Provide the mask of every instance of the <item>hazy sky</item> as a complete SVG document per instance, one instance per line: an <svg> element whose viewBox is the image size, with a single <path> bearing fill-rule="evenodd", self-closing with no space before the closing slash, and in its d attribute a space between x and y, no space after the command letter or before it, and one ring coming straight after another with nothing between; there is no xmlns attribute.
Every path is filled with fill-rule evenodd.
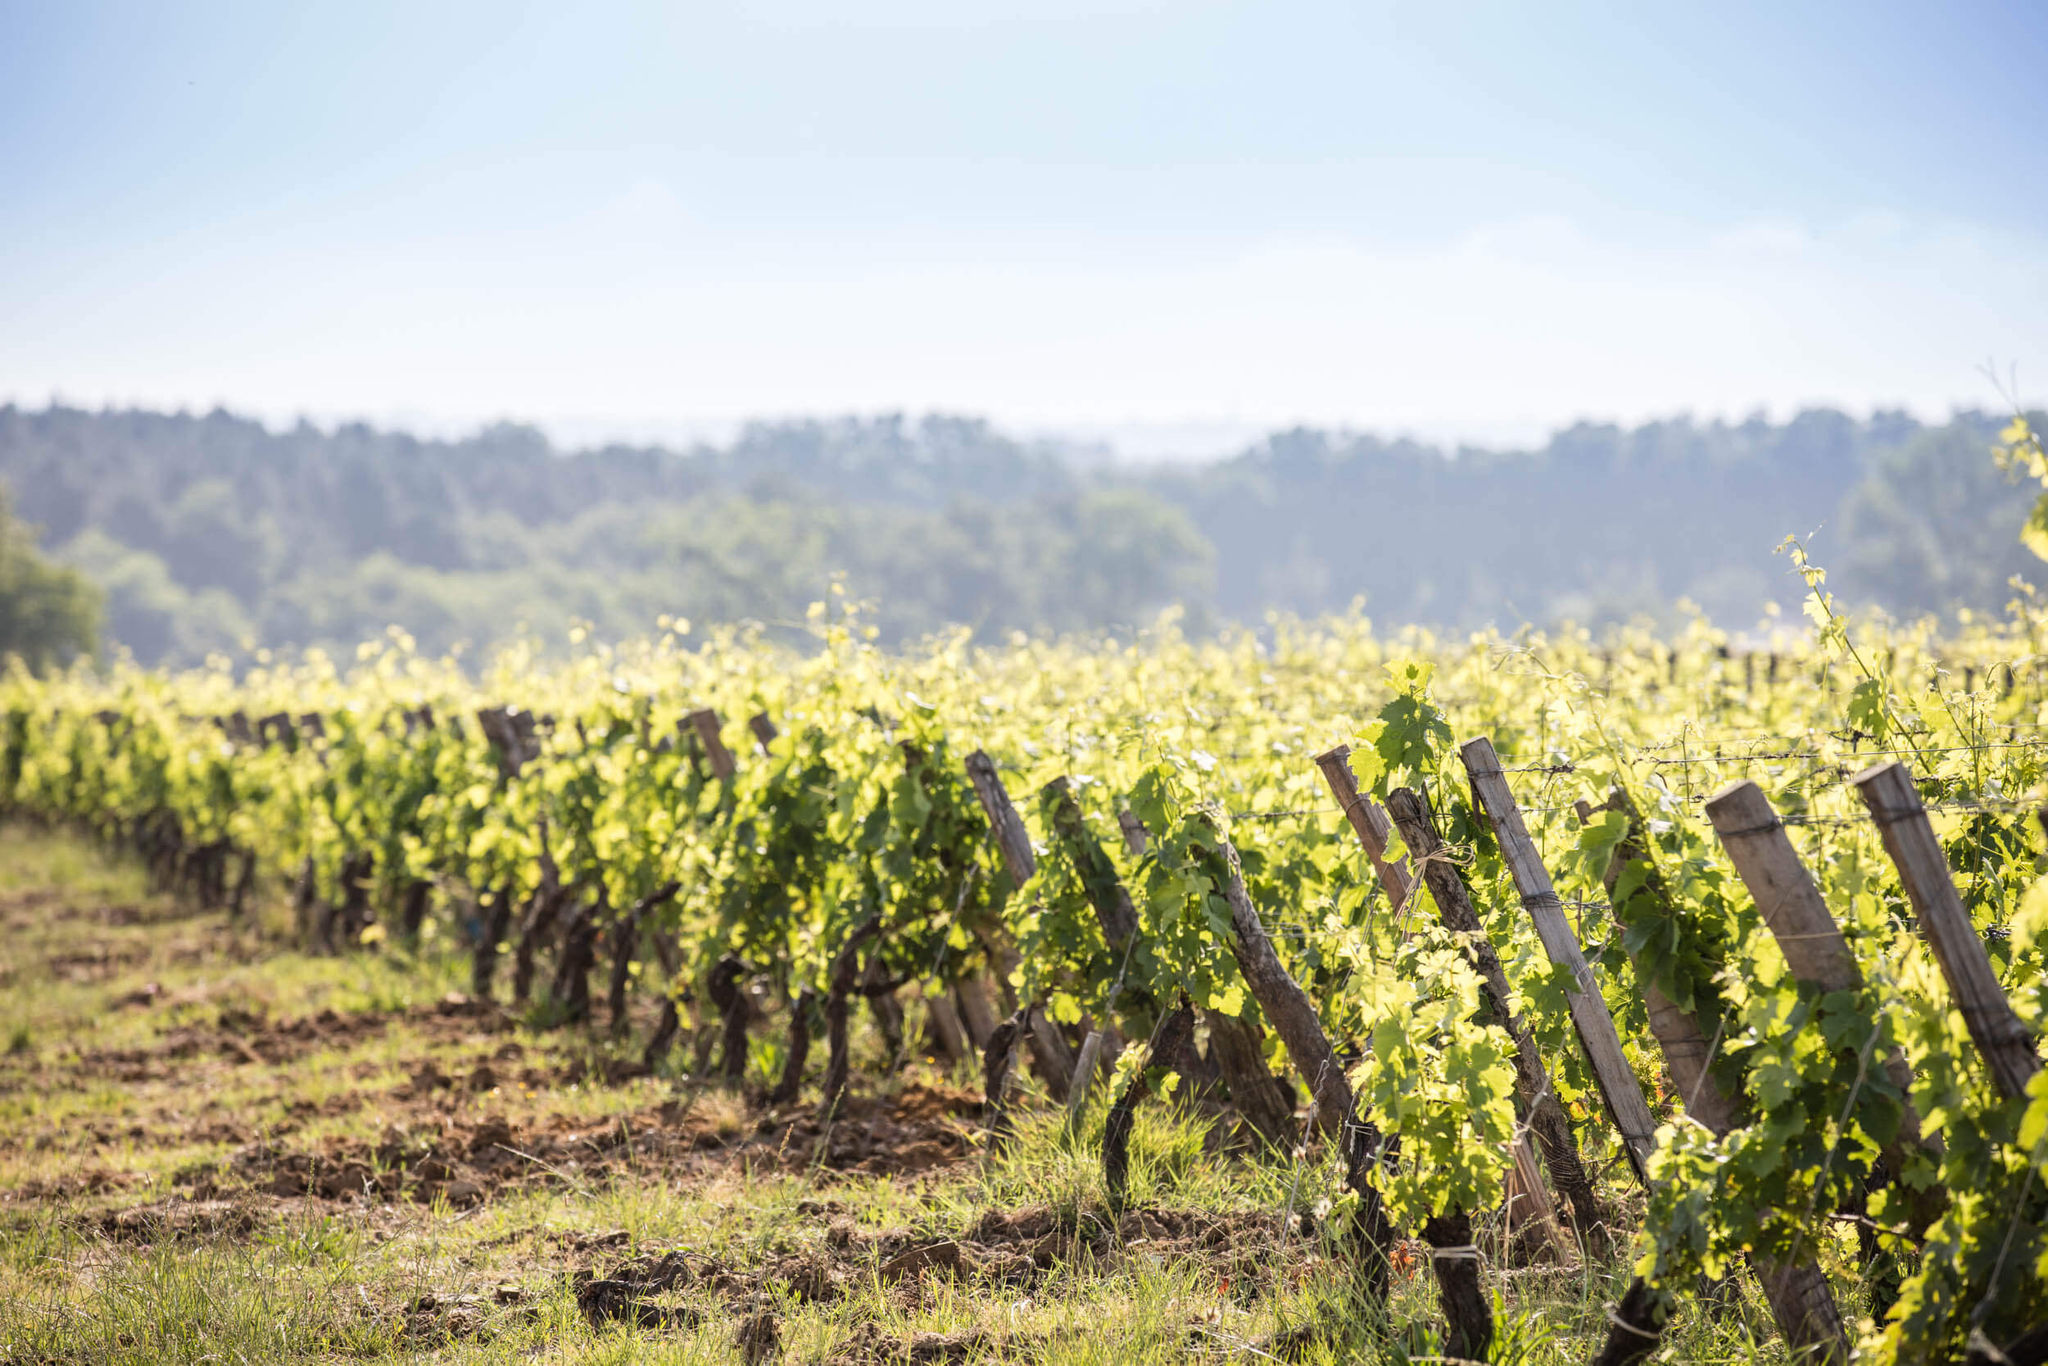
<svg viewBox="0 0 2048 1366"><path fill-rule="evenodd" d="M517 415L571 434L678 432L747 415L937 408L986 413L1013 427L1113 433L1214 432L1304 421L1499 439L1584 415L1739 414L1814 401L1921 408L1996 402L1977 365L2015 363L2028 398L2048 397L2048 6L2029 4L1522 5L945 3L569 4L103 4L0 0L0 398L229 406L274 417L358 415L444 426Z"/></svg>

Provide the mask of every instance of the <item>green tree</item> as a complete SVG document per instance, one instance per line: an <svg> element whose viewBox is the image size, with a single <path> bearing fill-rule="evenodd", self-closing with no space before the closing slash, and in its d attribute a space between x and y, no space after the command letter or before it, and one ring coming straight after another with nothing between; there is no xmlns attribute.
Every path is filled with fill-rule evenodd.
<svg viewBox="0 0 2048 1366"><path fill-rule="evenodd" d="M1870 475L1845 499L1839 519L1841 584L1848 599L1880 602L1899 615L1942 611L1959 604L1992 611L2008 596L2007 581L2037 568L2027 548L2048 543L2027 533L2030 497L1985 456L1988 426L1959 419L1944 427L1923 430L1878 459Z"/></svg>
<svg viewBox="0 0 2048 1366"><path fill-rule="evenodd" d="M0 489L0 660L17 657L38 672L96 650L100 603L98 591L78 572L49 563L37 551L34 529L14 519L5 489Z"/></svg>

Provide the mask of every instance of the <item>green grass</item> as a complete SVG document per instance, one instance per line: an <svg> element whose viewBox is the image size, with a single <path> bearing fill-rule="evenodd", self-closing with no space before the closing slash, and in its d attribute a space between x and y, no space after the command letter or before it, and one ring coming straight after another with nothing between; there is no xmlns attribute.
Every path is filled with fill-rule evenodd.
<svg viewBox="0 0 2048 1366"><path fill-rule="evenodd" d="M1337 1191L1322 1160L1216 1152L1205 1122L1150 1102L1139 1111L1130 1191L1138 1211L1203 1212L1220 1235L1150 1237L1144 1225L1078 1242L1059 1230L1111 1228L1099 1178L1100 1100L1072 1131L1052 1108L1027 1109L1011 1146L896 1178L777 1163L773 1152L612 1162L506 1185L466 1208L404 1199L333 1201L233 1185L215 1196L217 1225L123 1230L107 1221L145 1205L191 1215L194 1171L225 1171L250 1144L287 1152L371 1152L394 1132L504 1118L518 1132L745 1134L756 1119L737 1096L672 1078L605 1086L563 1081L565 1065L608 1045L528 1020L478 1037L431 1014L464 977L454 956L311 958L149 894L135 868L68 837L0 827L0 1362L381 1361L739 1362L741 1324L771 1314L782 1361L1036 1361L1124 1366L1193 1360L1265 1360L1273 1336L1312 1323L1331 1330L1295 1357L1307 1362L1424 1360L1436 1353L1434 1292L1419 1260L1399 1276L1386 1321L1368 1321L1351 1297L1341 1248L1298 1227ZM1584 1362L1627 1275L1622 1264L1502 1271L1497 1228L1482 1220L1497 1314L1496 1362ZM631 1256L686 1249L698 1279L661 1299L702 1316L689 1328L594 1325L577 1305L577 1277L608 1274ZM390 1017L386 1027L306 1049L281 1063L160 1053L182 1031L212 1040L222 1018L300 1019L320 1011ZM1048 1208L1053 1243L997 1243L976 1266L888 1280L880 1270L895 1249L968 1238L987 1215ZM1783 1359L1753 1299L1717 1320L1686 1308L1666 1341L1673 1359L1705 1363ZM514 1043L542 1081L529 1086L508 1063L495 1091L408 1099L403 1090L426 1061L457 1077ZM921 1063L899 1078L857 1073L857 1093L884 1096L948 1082ZM153 1060L122 1075L104 1059L123 1050Z"/></svg>

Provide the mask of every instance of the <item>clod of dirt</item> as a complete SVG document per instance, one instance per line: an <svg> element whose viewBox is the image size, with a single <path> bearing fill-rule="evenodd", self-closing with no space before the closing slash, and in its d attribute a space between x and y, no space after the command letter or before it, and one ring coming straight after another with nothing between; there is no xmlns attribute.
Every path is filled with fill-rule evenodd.
<svg viewBox="0 0 2048 1366"><path fill-rule="evenodd" d="M135 1008L154 1004L162 994L162 987L157 982L148 982L141 987L115 998L110 1004L115 1009Z"/></svg>
<svg viewBox="0 0 2048 1366"><path fill-rule="evenodd" d="M488 1327L488 1310L481 1297L466 1295L444 1300L428 1293L415 1300L406 1318L404 1337L415 1342L444 1342L454 1339L483 1337Z"/></svg>
<svg viewBox="0 0 2048 1366"><path fill-rule="evenodd" d="M110 1238L151 1241L201 1236L237 1236L250 1232L257 1223L257 1213L247 1206L224 1200L181 1201L175 1200L105 1212L99 1219L100 1230Z"/></svg>
<svg viewBox="0 0 2048 1366"><path fill-rule="evenodd" d="M110 1171L102 1168L90 1168L85 1170L46 1178L33 1178L21 1182L11 1190L0 1194L0 1198L12 1203L55 1203L127 1188L136 1184L139 1178L134 1173Z"/></svg>
<svg viewBox="0 0 2048 1366"><path fill-rule="evenodd" d="M979 1220L972 1234L975 1241L985 1243L1025 1241L1037 1242L1061 1227L1061 1221L1049 1205L1041 1204L1021 1207L1012 1211L991 1208Z"/></svg>
<svg viewBox="0 0 2048 1366"><path fill-rule="evenodd" d="M665 1293L689 1286L697 1279L686 1254L678 1250L657 1255L647 1255L629 1260L614 1270L610 1279L633 1287L639 1294Z"/></svg>
<svg viewBox="0 0 2048 1366"><path fill-rule="evenodd" d="M555 1235L562 1244L572 1250L584 1252L606 1248L624 1246L629 1240L628 1232L622 1229L594 1232L576 1231Z"/></svg>
<svg viewBox="0 0 2048 1366"><path fill-rule="evenodd" d="M1044 1343L1022 1339L1005 1339L979 1329L950 1334L920 1333L899 1337L883 1333L872 1320L867 1322L828 1361L828 1366L880 1366L884 1363L946 1364L989 1359L1033 1360L1042 1355Z"/></svg>
<svg viewBox="0 0 2048 1366"><path fill-rule="evenodd" d="M414 1198L426 1204L439 1199L454 1207L463 1208L479 1203L484 1197L484 1188L477 1182L460 1178L439 1182L422 1182L412 1190Z"/></svg>
<svg viewBox="0 0 2048 1366"><path fill-rule="evenodd" d="M398 1089L398 1094L403 1097L422 1099L436 1092L450 1090L454 1081L431 1059L423 1063L412 1075L408 1083Z"/></svg>
<svg viewBox="0 0 2048 1366"><path fill-rule="evenodd" d="M577 1290L578 1307L594 1327L613 1322L622 1322L644 1328L693 1328L702 1320L701 1312L691 1307L663 1305L643 1298L644 1287L630 1281L611 1279L585 1281Z"/></svg>
<svg viewBox="0 0 2048 1366"><path fill-rule="evenodd" d="M786 1286L791 1296L801 1303L828 1303L838 1299L842 1291L842 1278L828 1262L814 1256L793 1256L778 1262L770 1272L772 1279Z"/></svg>
<svg viewBox="0 0 2048 1366"><path fill-rule="evenodd" d="M905 1251L885 1262L880 1269L881 1279L891 1282L922 1274L927 1271L961 1272L974 1270L974 1259L958 1242L947 1240Z"/></svg>
<svg viewBox="0 0 2048 1366"><path fill-rule="evenodd" d="M366 1163L357 1160L323 1161L319 1156L300 1153L277 1156L270 1168L269 1179L263 1186L269 1193L283 1197L309 1195L331 1200L347 1200L398 1186L398 1173L374 1173ZM259 1146L255 1151L245 1150L234 1159L235 1165L257 1170L268 1152Z"/></svg>
<svg viewBox="0 0 2048 1366"><path fill-rule="evenodd" d="M1157 1241L1173 1238L1175 1230L1163 1220L1147 1211L1132 1211L1124 1215L1118 1222L1118 1236L1126 1242Z"/></svg>
<svg viewBox="0 0 2048 1366"><path fill-rule="evenodd" d="M471 1156L476 1157L490 1152L513 1147L516 1135L510 1124L501 1118L492 1117L485 1120L473 1130L468 1147Z"/></svg>
<svg viewBox="0 0 2048 1366"><path fill-rule="evenodd" d="M740 1322L736 1335L736 1342L746 1366L757 1366L775 1354L779 1346L779 1319L772 1309L763 1308Z"/></svg>

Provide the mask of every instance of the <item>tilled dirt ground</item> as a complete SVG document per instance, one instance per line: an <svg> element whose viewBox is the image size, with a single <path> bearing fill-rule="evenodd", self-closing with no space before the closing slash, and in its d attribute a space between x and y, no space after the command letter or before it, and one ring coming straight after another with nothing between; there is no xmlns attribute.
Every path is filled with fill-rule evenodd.
<svg viewBox="0 0 2048 1366"><path fill-rule="evenodd" d="M964 1160L974 1152L980 1097L935 1079L908 1082L885 1096L851 1095L829 1121L812 1107L748 1108L737 1125L725 1106L712 1118L697 1107L698 1087L624 1110L608 1107L602 1119L562 1112L514 1118L499 1103L508 1087L527 1103L567 1088L583 1094L607 1087L604 1068L561 1056L557 1046L518 1037L514 1020L499 1007L453 996L427 1007L390 1012L321 1012L275 1021L236 1008L207 1023L173 1025L146 1046L83 1048L7 1072L0 1094L58 1093L84 1084L120 1087L137 1101L118 1118L97 1117L43 1129L27 1138L29 1152L120 1153L131 1162L125 1169L91 1158L55 1177L23 1179L0 1199L34 1203L130 1188L142 1179L132 1162L140 1150L220 1146L227 1151L179 1165L168 1177L176 1198L215 1201L262 1193L356 1203L393 1199L470 1205L508 1189L574 1186L615 1176L699 1180L712 1168L740 1163L759 1170L892 1176L933 1171ZM434 1054L420 1060L397 1086L352 1085L318 1096L292 1094L289 1066L315 1053L342 1053L393 1033ZM238 1082L277 1083L258 1092L276 1112L264 1121L237 1120L231 1105L192 1090L223 1068ZM302 1140L294 1136L319 1120L354 1119L375 1125L375 1133ZM358 1079L390 1070L385 1062L340 1063L334 1070ZM444 1062L449 1048L467 1056Z"/></svg>
<svg viewBox="0 0 2048 1366"><path fill-rule="evenodd" d="M685 1182L703 1179L709 1169L741 1163L758 1170L895 1175L928 1171L966 1158L972 1149L969 1127L980 1106L970 1092L915 1082L888 1099L851 1097L830 1123L808 1110L759 1113L740 1133L691 1118L686 1102L668 1101L593 1125L562 1116L522 1125L496 1115L467 1116L454 1106L439 1110L411 1109L405 1122L389 1125L376 1140L336 1139L312 1148L276 1142L246 1143L219 1160L192 1164L175 1172L171 1184L194 1199L210 1200L256 1192L350 1203L401 1199L466 1207L509 1190L537 1187L573 1188L617 1175ZM403 1092L410 1101L439 1091L494 1091L497 1072L488 1063L452 1079L430 1063Z"/></svg>
<svg viewBox="0 0 2048 1366"><path fill-rule="evenodd" d="M1043 1310L1146 1277L1162 1279L1169 1360L1253 1336L1272 1295L1330 1274L1324 1237L1287 1193L1285 1208L1200 1208L1166 1198L1112 1217L1089 1186L991 1165L975 1090L921 1062L891 1076L864 1070L835 1114L673 1076L654 1077L597 1035L433 988L423 967L376 956L310 960L151 899L90 901L34 890L0 894L0 1005L25 1021L0 1059L0 1175L0 1243L72 1247L21 1285L48 1296L49 1342L88 1341L108 1272L202 1252L259 1263L339 1239L361 1270L333 1322L397 1350L554 1352L569 1329L718 1343L712 1359L889 1362L1035 1361L1095 1349L1091 1334ZM1185 1161L1230 1164L1193 1134ZM44 1348L21 1359L90 1359L93 1353ZM1056 1143L1042 1154L1049 1172L1064 1170ZM0 1312L0 1359L7 1359L8 1318Z"/></svg>

